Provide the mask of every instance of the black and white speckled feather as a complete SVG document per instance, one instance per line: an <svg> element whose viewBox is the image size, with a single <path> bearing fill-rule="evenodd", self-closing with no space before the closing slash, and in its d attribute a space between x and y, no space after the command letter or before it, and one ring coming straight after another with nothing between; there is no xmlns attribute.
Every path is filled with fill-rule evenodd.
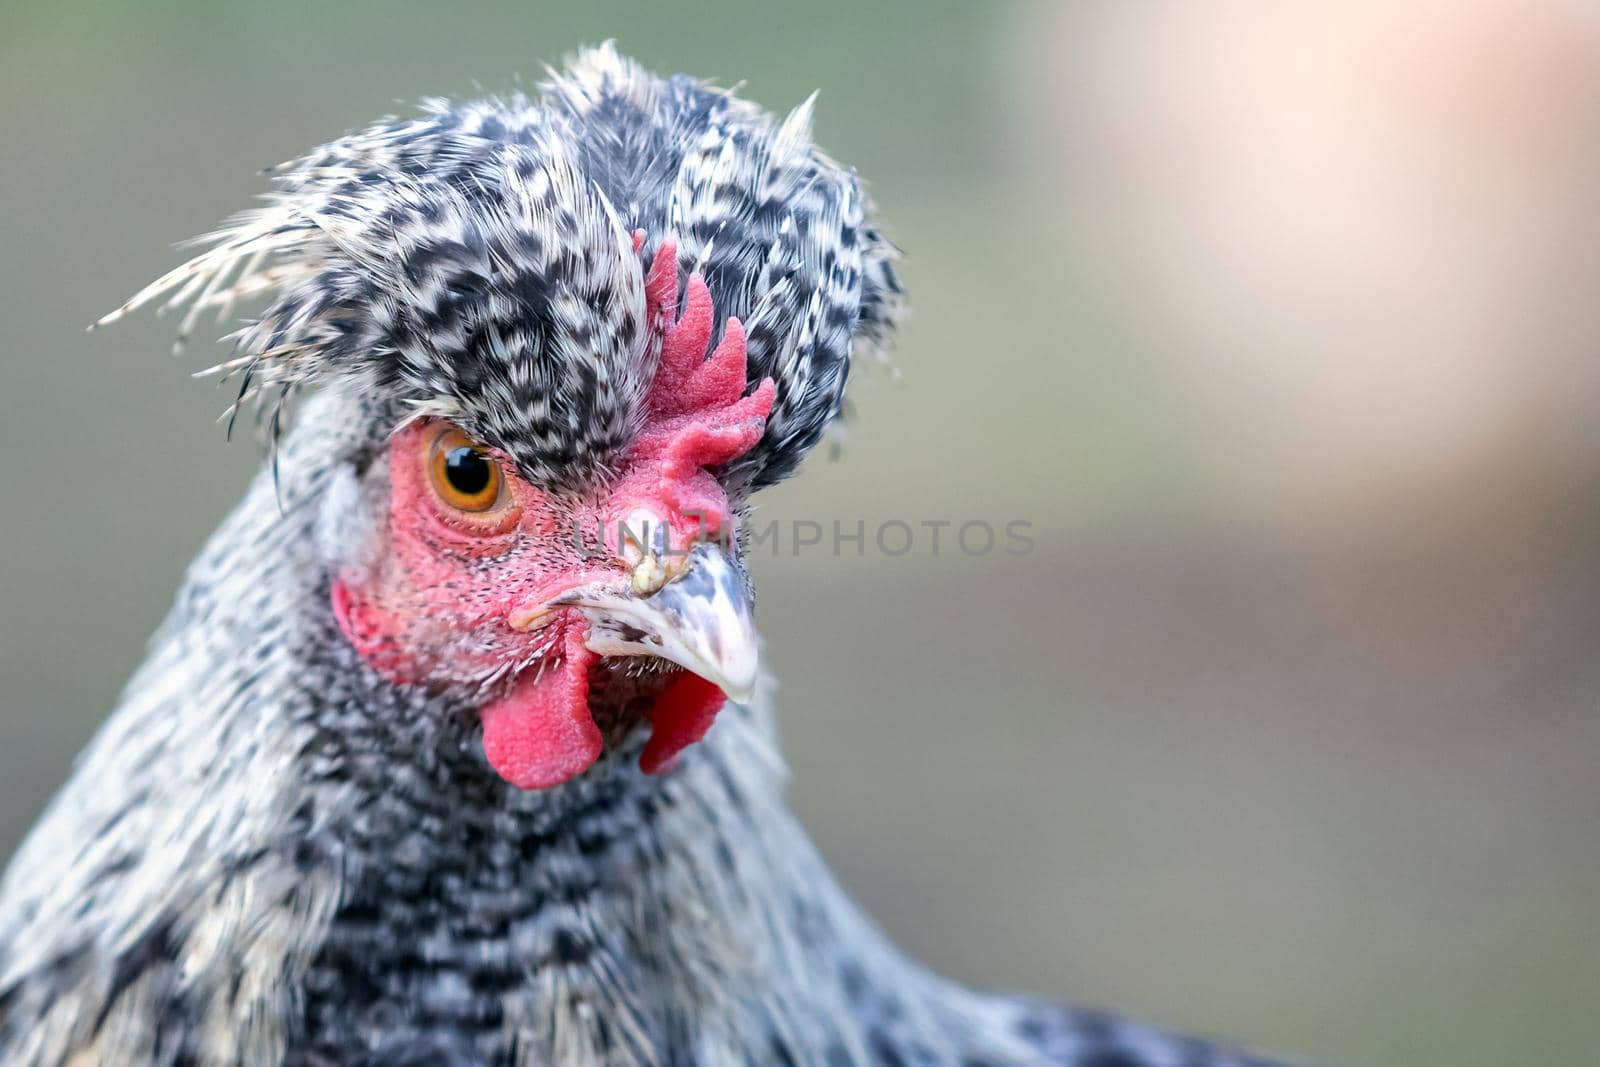
<svg viewBox="0 0 1600 1067"><path fill-rule="evenodd" d="M237 356L219 369L239 375L242 398L259 395L274 405L296 389L344 377L451 419L518 458L526 476L544 483L570 482L607 465L638 428L641 400L655 370L632 231L645 232L647 254L673 236L685 269L699 268L716 294L719 320L738 315L748 327L749 379L774 378L779 393L764 441L727 472L738 484L769 485L790 472L839 412L853 352L886 346L901 304L892 248L868 222L868 203L857 178L811 145L809 100L778 124L753 104L689 78L656 79L608 47L585 53L565 72L553 75L538 101L516 96L466 104L429 100L419 118L386 120L275 169L267 205L239 216L210 239L210 248L146 288L104 322L158 298L187 307L180 342L205 310L226 314L242 299L268 297L266 311L236 334Z"/></svg>
<svg viewBox="0 0 1600 1067"><path fill-rule="evenodd" d="M361 540L359 495L393 428L419 411L447 415L510 453L530 479L562 486L602 472L634 432L655 365L631 231L677 238L684 265L703 269L721 313L749 323L750 377L773 376L780 398L762 443L723 474L731 486L758 487L788 474L838 411L852 353L886 343L900 300L888 246L871 227L858 181L809 145L809 104L777 123L744 101L686 78L656 79L604 48L584 54L537 99L428 105L422 118L381 122L280 169L268 206L237 219L207 250L139 296L225 313L239 300L265 298L266 310L240 333L236 372L273 402L286 391L317 386L282 443L281 486L265 471L195 562L144 666L0 881L0 1062L18 1067L262 1067L702 1064L1149 1067L1248 1067L1258 1061L1095 1014L957 989L901 956L845 897L786 810L766 684L661 777L638 770L639 730L620 734L590 771L554 789L521 792L486 763L470 698L385 681L342 638L329 609L330 575ZM638 702L634 676L617 672L592 697L625 712Z"/></svg>

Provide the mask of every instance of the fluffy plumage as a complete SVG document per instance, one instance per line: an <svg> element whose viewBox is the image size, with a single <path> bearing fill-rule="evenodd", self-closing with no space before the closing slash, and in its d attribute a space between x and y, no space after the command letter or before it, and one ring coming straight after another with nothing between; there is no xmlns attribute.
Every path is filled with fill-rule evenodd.
<svg viewBox="0 0 1600 1067"><path fill-rule="evenodd" d="M649 672L599 673L590 697L608 745L593 767L559 787L525 793L495 774L482 755L478 690L401 684L373 669L343 636L329 607L331 577L361 564L388 437L420 412L452 419L510 457L529 481L565 493L607 478L634 436L662 353L648 321L634 231L644 232L646 258L673 236L685 267L701 267L721 323L738 314L748 327L749 382L773 377L778 397L760 442L719 471L732 499L787 475L838 412L852 354L886 343L900 300L889 247L871 226L857 179L809 145L809 104L780 124L729 94L683 77L660 81L605 48L583 54L536 99L429 105L420 119L385 121L282 168L267 206L237 219L202 253L127 305L165 296L198 312L265 298L266 310L236 336L242 389L274 405L299 388L318 386L282 442L281 485L266 471L195 562L143 668L0 882L0 1062L10 1065L263 1065L804 1064L1239 1067L1260 1062L1093 1013L967 992L935 978L892 948L839 889L784 806L766 684L660 777L638 769Z"/></svg>
<svg viewBox="0 0 1600 1067"><path fill-rule="evenodd" d="M681 260L701 270L717 299L718 323L737 315L747 326L750 381L774 377L779 397L762 447L740 460L741 473L759 487L791 472L840 408L853 350L885 345L901 302L892 249L867 221L868 203L855 175L822 155L810 142L811 100L777 124L752 104L683 76L661 81L602 47L551 79L539 104L519 96L460 105L431 99L419 118L385 120L272 170L276 186L265 207L242 214L211 238L211 247L149 286L103 322L163 296L190 307L179 341L208 308L224 316L240 298L274 294L266 313L235 335L239 355L218 369L241 375L241 397L264 395L274 406L295 389L340 379L447 417L512 454L534 481L568 481L605 465L638 427L640 400L655 371L630 235L642 229L648 253L675 235Z"/></svg>

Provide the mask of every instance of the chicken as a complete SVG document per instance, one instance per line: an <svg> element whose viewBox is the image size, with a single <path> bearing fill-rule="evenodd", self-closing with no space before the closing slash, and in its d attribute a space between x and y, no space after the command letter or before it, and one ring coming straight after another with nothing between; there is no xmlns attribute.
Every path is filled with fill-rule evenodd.
<svg viewBox="0 0 1600 1067"><path fill-rule="evenodd" d="M172 610L117 708L9 866L0 890L0 1061L8 1065L147 1065L856 1064L1224 1067L1260 1062L1090 1012L960 990L900 955L846 897L786 809L737 522L752 492L787 477L839 413L850 362L887 345L902 300L893 259L856 177L811 146L809 102L780 122L729 93L684 77L653 77L606 46L581 54L534 98L427 104L419 117L386 120L274 170L272 195L105 321L159 298L189 308L180 336L203 314L257 298L265 310L235 335L239 404L256 403L270 433L271 461L190 569ZM301 391L291 430L281 411Z"/></svg>

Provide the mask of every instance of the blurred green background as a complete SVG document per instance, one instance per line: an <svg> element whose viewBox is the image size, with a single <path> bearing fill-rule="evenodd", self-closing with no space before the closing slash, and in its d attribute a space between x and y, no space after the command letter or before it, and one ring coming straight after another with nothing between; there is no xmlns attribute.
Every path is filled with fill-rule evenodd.
<svg viewBox="0 0 1600 1067"><path fill-rule="evenodd" d="M809 552L757 560L762 620L781 690L796 805L845 881L904 946L964 982L1038 990L1349 1067L1595 1064L1600 1050L1600 525L1600 15L1591 4L1137 2L697 4L22 4L9 0L0 49L0 853L10 852L110 706L193 554L260 460L249 440L223 445L220 392L185 378L212 353L167 358L173 324L144 315L94 335L81 327L177 261L169 243L206 230L266 187L255 171L428 94L461 95L533 81L574 46L610 37L652 67L731 82L778 111L820 88L817 139L869 178L914 301L892 373L860 373L847 445L765 499L766 518L1032 521L1036 552L976 558L920 544L902 559Z"/></svg>

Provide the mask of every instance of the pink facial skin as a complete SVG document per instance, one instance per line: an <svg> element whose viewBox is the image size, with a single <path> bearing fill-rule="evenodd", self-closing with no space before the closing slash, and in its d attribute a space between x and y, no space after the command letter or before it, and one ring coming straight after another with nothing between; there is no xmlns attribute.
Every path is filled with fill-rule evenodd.
<svg viewBox="0 0 1600 1067"><path fill-rule="evenodd" d="M746 361L742 326L731 318L714 353L704 358L714 317L710 295L698 274L691 278L683 314L674 324L667 312L677 304L676 252L670 240L660 247L646 284L649 318L662 335L660 365L646 401L646 422L621 464L621 476L585 498L553 497L517 475L510 457L488 448L506 483L501 505L480 514L454 509L433 487L428 468L430 447L447 425L436 419L417 420L396 431L388 446L389 508L374 565L335 578L331 604L342 632L368 663L393 682L440 687L488 684L496 695L481 708L486 756L501 775L519 788L546 788L582 772L600 755L602 740L588 709L589 676L599 657L583 646L586 620L564 608L540 615L540 608L570 590L601 582L628 589L631 567L616 555L618 526L642 509L662 518L673 550L683 552L701 535L726 528L731 518L730 499L708 467L734 459L759 441L775 394L770 378L744 397ZM643 761L648 772L666 768L680 749L703 736L723 700L719 689L681 671L666 685L651 716L654 731ZM596 528L608 532L603 547L592 544ZM587 549L576 541L576 530L586 531Z"/></svg>

